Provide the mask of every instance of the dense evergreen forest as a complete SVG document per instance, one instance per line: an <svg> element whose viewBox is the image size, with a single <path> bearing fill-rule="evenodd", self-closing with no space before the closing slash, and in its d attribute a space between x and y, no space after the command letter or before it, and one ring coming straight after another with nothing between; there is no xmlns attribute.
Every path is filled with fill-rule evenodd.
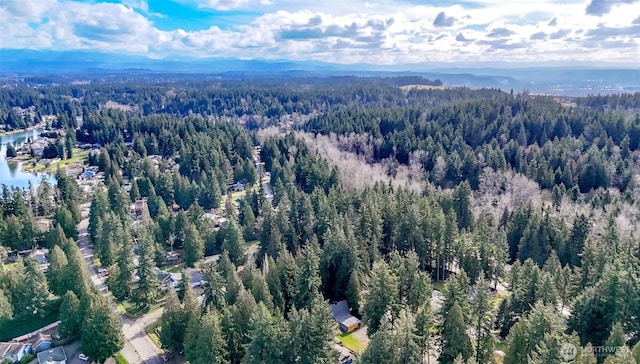
<svg viewBox="0 0 640 364"><path fill-rule="evenodd" d="M25 191L4 187L0 199L0 324L4 329L15 323L50 316L59 316L61 337L81 337L84 352L101 362L120 350L124 343L115 302L143 313L162 304L159 337L162 347L192 363L333 363L339 359L333 340L339 333L328 304L346 299L353 315L362 319L361 335L369 342L365 349L354 351L355 361L365 363L561 363L640 363L640 94L557 98L487 89L448 88L435 81L413 78L335 78L104 83L0 89L0 113L5 129L23 128L44 121L64 140L95 146L84 163L99 168L101 179L84 193L76 178L60 173L55 187L44 182ZM87 236L101 268L105 269L109 295L97 294L78 244L84 203L90 203ZM48 248L49 267L45 274L34 260L15 253L36 247ZM347 159L383 174L380 178L354 182ZM176 270L185 280L166 288L154 268ZM186 278L195 270L204 277L195 289ZM144 201L142 217L131 219L137 201ZM166 258L174 251L181 256L177 263ZM43 232L36 221L52 221Z"/></svg>

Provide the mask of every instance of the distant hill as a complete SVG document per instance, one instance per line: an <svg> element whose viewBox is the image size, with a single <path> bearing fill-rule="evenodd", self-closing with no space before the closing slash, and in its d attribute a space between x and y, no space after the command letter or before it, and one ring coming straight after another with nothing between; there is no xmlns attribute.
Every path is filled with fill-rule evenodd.
<svg viewBox="0 0 640 364"><path fill-rule="evenodd" d="M144 74L161 72L223 74L227 77L275 76L280 77L308 75L313 76L336 75L377 76L420 76L429 79L439 79L447 86L465 86L477 88L497 88L516 91L527 90L533 93L574 96L640 91L640 69L604 69L569 67L548 67L504 68L497 67L479 68L468 68L444 67L440 64L375 65L367 64L340 64L316 61L302 61L254 59L169 57L161 59L155 59L139 55L86 51L44 51L0 49L0 74L34 75L41 74L74 74L93 75L119 73Z"/></svg>

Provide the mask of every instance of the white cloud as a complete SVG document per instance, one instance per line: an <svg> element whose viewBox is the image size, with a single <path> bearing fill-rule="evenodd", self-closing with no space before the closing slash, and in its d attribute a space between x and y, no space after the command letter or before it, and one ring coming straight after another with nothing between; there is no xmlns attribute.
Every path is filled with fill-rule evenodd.
<svg viewBox="0 0 640 364"><path fill-rule="evenodd" d="M176 30L161 30L154 26L148 4L145 0L123 0L123 4L43 0L18 1L6 0L0 2L0 47L47 49L89 49L141 53L157 57L178 54L199 57L286 58L304 60L309 59L347 63L381 63L576 60L634 62L640 53L636 5L622 1L598 17L584 15L584 0L521 0L516 3L497 0L478 0L478 7L414 5L393 0L342 2L337 3L321 0L311 3L288 0L178 0L196 7L226 10L256 6L265 13L241 24L223 29L215 24L206 29L194 31Z"/></svg>
<svg viewBox="0 0 640 364"><path fill-rule="evenodd" d="M189 5L195 6L202 9L213 9L222 11L226 11L230 10L244 7L248 5L250 1L248 0L175 0L178 2ZM263 5L269 5L273 2L267 0Z"/></svg>

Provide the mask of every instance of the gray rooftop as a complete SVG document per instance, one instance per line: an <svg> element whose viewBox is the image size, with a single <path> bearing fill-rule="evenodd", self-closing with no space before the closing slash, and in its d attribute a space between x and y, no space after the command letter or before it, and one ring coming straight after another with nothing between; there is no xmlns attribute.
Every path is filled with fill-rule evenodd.
<svg viewBox="0 0 640 364"><path fill-rule="evenodd" d="M67 357L62 346L58 346L38 353L37 356L39 364L55 364L65 362L67 359Z"/></svg>

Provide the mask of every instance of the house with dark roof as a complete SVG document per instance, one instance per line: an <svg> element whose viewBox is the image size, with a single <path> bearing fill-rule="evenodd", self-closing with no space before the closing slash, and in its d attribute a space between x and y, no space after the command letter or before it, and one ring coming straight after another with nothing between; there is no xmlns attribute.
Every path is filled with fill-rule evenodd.
<svg viewBox="0 0 640 364"><path fill-rule="evenodd" d="M62 346L59 346L37 353L38 363L41 364L66 364L67 360L67 357L63 347Z"/></svg>
<svg viewBox="0 0 640 364"><path fill-rule="evenodd" d="M359 328L361 321L355 317L350 313L350 309L346 300L343 300L330 305L331 311L334 318L339 324L340 330L347 333L351 332Z"/></svg>
<svg viewBox="0 0 640 364"><path fill-rule="evenodd" d="M244 183L238 182L232 185L232 189L234 192L238 192L243 191L245 190L246 186Z"/></svg>

